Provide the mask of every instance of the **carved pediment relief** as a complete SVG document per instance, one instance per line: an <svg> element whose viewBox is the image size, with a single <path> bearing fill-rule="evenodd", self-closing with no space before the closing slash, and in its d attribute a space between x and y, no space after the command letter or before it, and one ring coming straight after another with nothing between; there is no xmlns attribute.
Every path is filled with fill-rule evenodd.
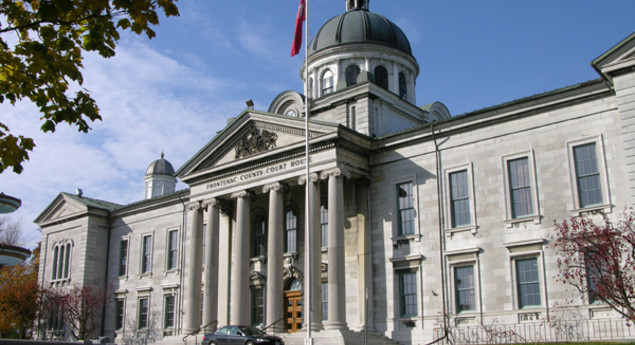
<svg viewBox="0 0 635 345"><path fill-rule="evenodd" d="M239 139L235 147L235 158L237 159L250 156L254 154L272 149L276 147L276 142L278 138L277 134L266 130L259 130L256 126L252 124L248 132L243 137Z"/></svg>

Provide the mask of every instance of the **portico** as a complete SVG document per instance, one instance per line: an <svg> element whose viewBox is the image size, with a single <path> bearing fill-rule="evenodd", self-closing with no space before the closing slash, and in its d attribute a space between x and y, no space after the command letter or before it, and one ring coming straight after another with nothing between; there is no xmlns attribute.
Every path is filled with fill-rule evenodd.
<svg viewBox="0 0 635 345"><path fill-rule="evenodd" d="M311 330L332 329L347 329L346 311L345 258L345 213L344 196L351 193L344 185L365 177L366 163L360 154L342 148L336 130L331 133L312 133L311 172L307 182L306 167L301 146L279 150L252 150L260 159L243 159L241 163L229 162L198 171L196 165L202 166L207 157L201 157L190 165L192 169L180 178L190 183L192 196L187 208L185 250L187 257L184 288L184 332L188 333L217 320L222 324L260 324L278 332L288 331L291 323L283 320L291 317L301 319L303 329L307 328L304 318L309 309L312 313ZM259 142L269 124L246 122L242 126L250 128L240 140ZM297 279L296 287L301 286L296 295L294 309L285 304L285 292L292 278ZM309 189L309 213L310 231L305 230L305 192ZM275 138L274 142L287 139L279 126L275 131L267 131L266 136ZM327 301L321 300L323 283L326 288ZM321 208L329 211L325 222L321 217ZM307 243L310 237L311 261L307 255ZM305 299L307 289L311 289L311 303ZM328 307L324 322L322 307L324 302ZM327 229L325 236L329 241L322 244L323 228ZM311 275L311 286L306 286L307 274ZM227 283L229 288L224 291L218 286ZM220 222L220 217L226 217L230 221ZM350 162L363 162L356 166ZM256 306L262 300L262 308ZM208 331L216 325L208 325ZM295 120L294 125L302 124ZM251 291L255 287L261 290Z"/></svg>

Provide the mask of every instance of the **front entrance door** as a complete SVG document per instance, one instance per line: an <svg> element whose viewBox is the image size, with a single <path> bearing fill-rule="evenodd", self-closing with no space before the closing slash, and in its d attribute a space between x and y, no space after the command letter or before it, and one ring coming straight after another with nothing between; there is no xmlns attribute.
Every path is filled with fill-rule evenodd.
<svg viewBox="0 0 635 345"><path fill-rule="evenodd" d="M285 325L285 330L290 333L296 332L302 330L302 304L303 300L302 291L295 290L297 291L287 291L284 293L285 309L285 316L286 320Z"/></svg>

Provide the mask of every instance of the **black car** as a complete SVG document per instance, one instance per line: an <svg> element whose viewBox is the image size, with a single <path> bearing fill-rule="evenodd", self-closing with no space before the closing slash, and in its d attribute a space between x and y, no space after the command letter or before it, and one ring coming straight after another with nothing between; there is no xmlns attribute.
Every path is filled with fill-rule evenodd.
<svg viewBox="0 0 635 345"><path fill-rule="evenodd" d="M284 345L282 338L267 334L258 328L250 326L230 325L219 328L216 332L204 334L202 345Z"/></svg>

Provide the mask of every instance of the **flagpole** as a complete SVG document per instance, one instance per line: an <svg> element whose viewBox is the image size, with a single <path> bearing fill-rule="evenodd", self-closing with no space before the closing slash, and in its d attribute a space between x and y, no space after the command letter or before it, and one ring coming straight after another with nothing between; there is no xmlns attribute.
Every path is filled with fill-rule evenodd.
<svg viewBox="0 0 635 345"><path fill-rule="evenodd" d="M307 317L306 322L307 329L306 340L306 345L312 345L311 322L312 324L312 282L311 278L312 256L311 250L312 246L310 204L310 150L309 140L310 118L310 110L309 105L311 97L309 93L308 60L309 24L308 10L309 6L309 0L305 0L304 16L305 20L305 64L304 78L305 110L305 145L306 177L305 188L306 186L305 199L305 219L306 237L305 260L307 260L305 276L306 278L305 285L305 307L309 311L304 313Z"/></svg>

